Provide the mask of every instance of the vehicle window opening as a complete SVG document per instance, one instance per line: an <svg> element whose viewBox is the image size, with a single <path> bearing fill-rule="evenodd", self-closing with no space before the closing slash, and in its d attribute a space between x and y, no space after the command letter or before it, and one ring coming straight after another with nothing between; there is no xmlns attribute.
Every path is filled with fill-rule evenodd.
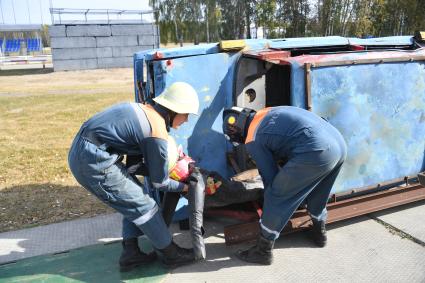
<svg viewBox="0 0 425 283"><path fill-rule="evenodd" d="M252 58L241 58L237 70L235 86L235 105L242 107L245 107L257 110L267 107L283 105L290 105L290 66L273 64L268 62Z"/></svg>

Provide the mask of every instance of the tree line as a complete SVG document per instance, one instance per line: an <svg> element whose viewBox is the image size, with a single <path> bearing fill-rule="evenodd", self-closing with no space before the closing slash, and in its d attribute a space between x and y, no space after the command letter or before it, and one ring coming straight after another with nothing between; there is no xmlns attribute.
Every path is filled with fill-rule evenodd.
<svg viewBox="0 0 425 283"><path fill-rule="evenodd" d="M214 42L227 39L256 38L255 32L262 28L264 38L278 38L337 35L341 36L374 37L398 35L411 35L418 30L425 30L425 0L241 0L150 0L150 4L155 10L155 20L160 27L161 35L161 43L204 42Z"/></svg>

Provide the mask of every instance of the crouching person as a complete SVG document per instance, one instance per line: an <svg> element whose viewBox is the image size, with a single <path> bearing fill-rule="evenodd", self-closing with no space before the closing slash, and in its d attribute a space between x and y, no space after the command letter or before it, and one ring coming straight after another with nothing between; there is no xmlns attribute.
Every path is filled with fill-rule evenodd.
<svg viewBox="0 0 425 283"><path fill-rule="evenodd" d="M138 266L152 262L156 259L156 253L146 254L140 251L138 244L137 237L143 234L147 236L165 264L175 266L189 263L194 260L193 250L180 247L174 243L165 223L159 207L143 186L130 174L125 166L121 161L124 154L135 155L142 155L141 165L148 176L153 188L167 192L183 192L188 190L188 184L169 179L168 174L167 140L170 127L176 129L187 120L190 113L197 114L199 103L197 93L188 83L176 82L171 85L159 96L153 99L157 103L153 106L134 103L124 103L115 105L95 115L83 124L73 142L69 153L68 160L71 171L78 182L102 201L119 212L124 216L123 225L123 250L119 262L121 271L128 271Z"/></svg>
<svg viewBox="0 0 425 283"><path fill-rule="evenodd" d="M314 242L321 247L325 246L327 239L325 226L327 215L326 206L332 187L346 157L346 144L340 133L328 122L311 112L295 107L281 106L262 109L258 112L245 108L233 107L223 112L223 133L229 137L232 142L245 143L247 151L255 161L258 168L264 184L264 199L263 212L260 222L260 235L255 246L247 250L237 252L237 256L244 261L268 265L273 262L272 250L276 239L295 211L304 200L307 205L307 209L312 219L313 225L311 235ZM278 164L278 159L287 161L281 168Z"/></svg>

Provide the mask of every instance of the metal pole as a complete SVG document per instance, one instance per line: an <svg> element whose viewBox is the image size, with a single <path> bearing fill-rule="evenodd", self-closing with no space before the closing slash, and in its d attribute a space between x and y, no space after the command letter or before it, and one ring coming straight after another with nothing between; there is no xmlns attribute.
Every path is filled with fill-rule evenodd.
<svg viewBox="0 0 425 283"><path fill-rule="evenodd" d="M4 25L4 18L2 5L1 0L0 1L0 7L2 18L2 22Z"/></svg>
<svg viewBox="0 0 425 283"><path fill-rule="evenodd" d="M51 23L53 26L54 22L53 7L52 0L49 1L50 9L49 9L51 16Z"/></svg>
<svg viewBox="0 0 425 283"><path fill-rule="evenodd" d="M41 21L43 25L44 23L43 16L42 7L41 0L39 0L39 5L40 9Z"/></svg>
<svg viewBox="0 0 425 283"><path fill-rule="evenodd" d="M28 13L29 18L29 22L31 25L31 20L30 11L29 7L28 0L26 0Z"/></svg>
<svg viewBox="0 0 425 283"><path fill-rule="evenodd" d="M16 25L16 18L14 6L14 0L12 0L12 6L14 18L14 22Z"/></svg>
<svg viewBox="0 0 425 283"><path fill-rule="evenodd" d="M309 111L312 111L311 92L311 63L307 63L304 65L305 71L305 109Z"/></svg>
<svg viewBox="0 0 425 283"><path fill-rule="evenodd" d="M4 24L4 18L2 6L1 0L0 1L0 9L2 17L2 24Z"/></svg>

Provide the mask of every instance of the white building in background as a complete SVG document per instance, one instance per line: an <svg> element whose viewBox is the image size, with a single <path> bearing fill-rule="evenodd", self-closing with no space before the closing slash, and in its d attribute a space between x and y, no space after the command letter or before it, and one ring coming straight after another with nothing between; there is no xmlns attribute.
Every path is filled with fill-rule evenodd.
<svg viewBox="0 0 425 283"><path fill-rule="evenodd" d="M254 39L263 39L264 37L264 28L262 27L256 27L255 24L251 24L250 27L251 38Z"/></svg>

